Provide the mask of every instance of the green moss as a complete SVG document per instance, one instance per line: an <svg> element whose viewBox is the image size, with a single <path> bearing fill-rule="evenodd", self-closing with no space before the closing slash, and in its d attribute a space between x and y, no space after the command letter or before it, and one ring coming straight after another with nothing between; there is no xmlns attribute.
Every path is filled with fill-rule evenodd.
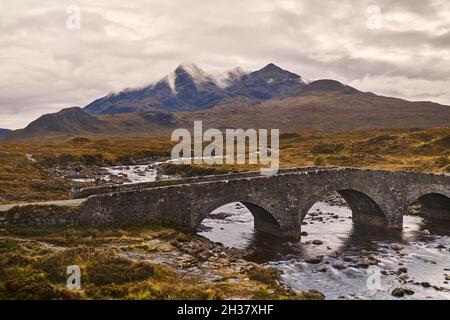
<svg viewBox="0 0 450 320"><path fill-rule="evenodd" d="M316 157L315 157L314 161L314 165L317 166L324 166L326 165L326 161L324 157L320 156Z"/></svg>
<svg viewBox="0 0 450 320"><path fill-rule="evenodd" d="M256 281L266 284L271 285L278 284L280 279L281 271L277 269L272 268L260 267L253 267L249 272L249 278Z"/></svg>
<svg viewBox="0 0 450 320"><path fill-rule="evenodd" d="M22 274L16 275L16 278L6 280L0 287L0 299L22 299L33 300L37 299L41 300L56 299L79 299L83 296L78 292L69 290L61 286L56 286L49 282L45 273L40 272L37 270L29 270L29 272L18 271Z"/></svg>
<svg viewBox="0 0 450 320"><path fill-rule="evenodd" d="M311 148L311 152L314 154L332 154L337 153L343 150L344 149L344 145L340 143L338 144L321 142L321 143L316 144Z"/></svg>

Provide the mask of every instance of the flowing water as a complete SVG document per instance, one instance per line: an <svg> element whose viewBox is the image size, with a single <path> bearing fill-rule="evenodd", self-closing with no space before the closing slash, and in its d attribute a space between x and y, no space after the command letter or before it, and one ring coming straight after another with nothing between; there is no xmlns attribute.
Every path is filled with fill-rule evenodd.
<svg viewBox="0 0 450 320"><path fill-rule="evenodd" d="M285 284L297 290L315 289L324 293L327 299L399 299L390 294L396 288L407 288L415 293L403 295L402 299L450 299L450 285L446 278L450 273L450 222L429 222L417 216L405 216L403 232L395 232L353 225L351 218L352 211L345 207L319 202L310 210L302 226L302 232L307 232L298 243L284 242L256 232L253 227L253 216L241 203L231 203L216 210L204 221L198 233L214 241L220 242L224 245L248 250L248 259L282 269ZM305 262L311 257L323 256L323 260L316 264ZM313 244L313 240L320 240L322 244Z"/></svg>

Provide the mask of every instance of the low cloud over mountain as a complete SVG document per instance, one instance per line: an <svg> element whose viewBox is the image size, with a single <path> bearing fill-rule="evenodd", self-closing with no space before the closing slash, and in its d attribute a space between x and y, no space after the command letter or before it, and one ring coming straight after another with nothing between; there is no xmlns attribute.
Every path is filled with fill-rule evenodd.
<svg viewBox="0 0 450 320"><path fill-rule="evenodd" d="M416 0L350 0L334 1L298 0L248 1L193 0L151 1L137 0L125 8L120 0L97 1L79 0L75 3L68 1L43 0L39 1L1 1L0 54L0 128L21 128L40 115L76 105L84 105L112 91L116 92L128 86L143 87L160 79L182 61L194 61L212 73L221 73L239 64L246 70L256 70L271 61L308 79L331 78L363 90L410 100L432 101L450 105L450 44L449 31L450 2L445 0L420 1ZM67 6L76 4L81 8L81 29L67 30ZM381 17L379 28L372 29L367 26L370 16L367 9L373 5L379 6Z"/></svg>
<svg viewBox="0 0 450 320"><path fill-rule="evenodd" d="M446 127L450 124L450 106L429 102L412 102L396 98L381 96L368 92L364 92L335 80L325 79L309 82L305 81L301 76L283 69L271 63L259 70L252 72L245 72L238 68L221 76L212 76L194 65L181 65L174 71L160 80L146 87L137 89L127 89L96 100L83 109L78 107L65 109L59 112L42 116L23 129L3 135L2 139L9 140L24 139L61 138L74 135L132 136L168 134L175 128L192 128L194 120L202 120L206 128L277 128L283 131L335 131L382 128L413 128Z"/></svg>
<svg viewBox="0 0 450 320"><path fill-rule="evenodd" d="M220 76L212 76L193 64L182 64L171 73L159 81L143 88L125 90L118 93L112 93L89 104L85 109L88 113L97 114L109 114L144 111L158 109L164 109L170 111L189 111L209 108L220 103L234 99L247 99L251 101L262 100L299 94L306 83L300 76L285 70L271 63L258 71L250 72L244 72L241 68L236 68Z"/></svg>

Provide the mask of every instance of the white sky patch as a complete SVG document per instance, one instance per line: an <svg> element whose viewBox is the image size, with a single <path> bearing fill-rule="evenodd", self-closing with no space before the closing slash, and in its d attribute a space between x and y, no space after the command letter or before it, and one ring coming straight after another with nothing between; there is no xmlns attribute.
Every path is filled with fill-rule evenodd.
<svg viewBox="0 0 450 320"><path fill-rule="evenodd" d="M406 99L418 101L423 100L429 100L431 96L433 102L443 103L450 100L450 92L446 93L446 88L450 88L450 80L438 81L431 81L423 79L411 79L400 76L391 76L385 75L376 77L366 76L364 78L355 80L350 83L351 86L357 87L364 91L372 91L389 96L395 96ZM398 83L403 83L402 90L398 90L397 85Z"/></svg>

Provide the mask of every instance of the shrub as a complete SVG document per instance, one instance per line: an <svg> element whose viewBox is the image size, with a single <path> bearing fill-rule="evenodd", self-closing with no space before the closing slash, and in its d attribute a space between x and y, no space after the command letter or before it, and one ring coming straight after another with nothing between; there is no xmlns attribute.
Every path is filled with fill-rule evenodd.
<svg viewBox="0 0 450 320"><path fill-rule="evenodd" d="M290 139L299 138L299 135L300 134L291 132L288 132L280 134L280 140L286 140Z"/></svg>
<svg viewBox="0 0 450 320"><path fill-rule="evenodd" d="M191 165L179 165L171 163L167 163L159 167L163 174L170 175L181 175L182 177L203 176L210 175L225 174L230 172L226 169L214 167L206 167Z"/></svg>
<svg viewBox="0 0 450 320"><path fill-rule="evenodd" d="M319 156L314 159L314 165L317 166L325 166L326 164L326 160L321 156Z"/></svg>
<svg viewBox="0 0 450 320"><path fill-rule="evenodd" d="M450 149L450 135L448 135L438 140L436 140L436 144L437 144L448 149Z"/></svg>
<svg viewBox="0 0 450 320"><path fill-rule="evenodd" d="M88 154L83 154L80 159L83 164L88 165L94 165L101 166L105 164L105 161L102 154L94 154L96 155Z"/></svg>
<svg viewBox="0 0 450 320"><path fill-rule="evenodd" d="M343 144L339 144L327 143L321 142L323 143L319 143L313 146L311 150L313 154L331 154L339 152L343 150L344 146Z"/></svg>
<svg viewBox="0 0 450 320"><path fill-rule="evenodd" d="M396 138L394 135L390 135L384 134L386 135L380 135L369 139L368 142L368 143L373 145L377 145L384 142L396 140Z"/></svg>
<svg viewBox="0 0 450 320"><path fill-rule="evenodd" d="M84 137L74 137L71 141L73 142L71 143L78 144L82 144L87 143L91 141L91 139Z"/></svg>
<svg viewBox="0 0 450 320"><path fill-rule="evenodd" d="M280 279L281 271L273 268L269 268L257 266L250 270L248 274L250 279L253 280L269 285L277 285Z"/></svg>
<svg viewBox="0 0 450 320"><path fill-rule="evenodd" d="M440 168L442 168L448 166L450 163L450 162L449 158L445 156L442 156L438 158L435 163L436 163L436 165Z"/></svg>

